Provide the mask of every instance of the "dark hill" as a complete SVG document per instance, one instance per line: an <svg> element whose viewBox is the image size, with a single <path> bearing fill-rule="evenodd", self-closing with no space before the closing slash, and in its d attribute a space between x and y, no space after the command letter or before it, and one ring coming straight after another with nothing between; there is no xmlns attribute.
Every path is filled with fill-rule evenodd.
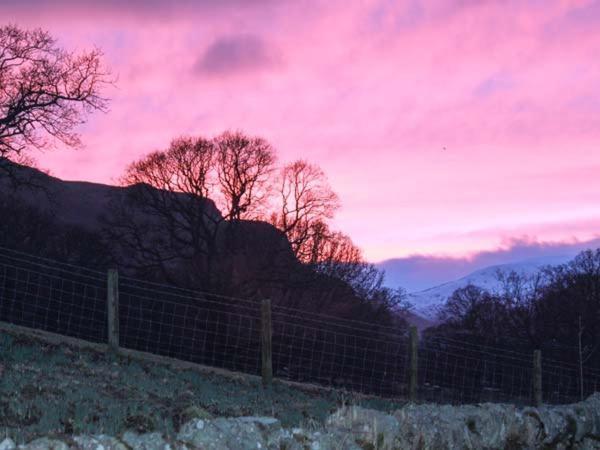
<svg viewBox="0 0 600 450"><path fill-rule="evenodd" d="M364 306L354 298L353 290L343 281L317 274L297 261L284 234L268 223L259 221L220 222L221 214L212 200L195 198L183 193L167 193L145 185L123 187L78 181L64 181L32 168L3 160L3 164L11 164L11 171L22 179L30 181L27 186L13 189L9 179L0 178L0 212L5 219L2 224L3 237L0 244L23 251L103 270L115 265L129 275L196 289L209 290L232 296L252 297L269 295L272 299L297 307L306 307L317 312L332 312L346 316L356 306L363 310ZM216 218L217 226L215 244L209 269L202 248L191 248L195 238L185 226L173 232L176 239L167 239L167 229L176 222L197 220L199 216L190 213L201 209L205 217ZM146 204L139 206L139 199L150 197L165 202L167 210L173 209L180 217L166 221ZM207 287L205 278L198 275L209 270L215 271L213 283ZM134 227L139 234L126 236ZM135 238L141 238L142 243L135 243Z"/></svg>
<svg viewBox="0 0 600 450"><path fill-rule="evenodd" d="M201 209L204 215L213 218L221 229L217 233L217 266L228 270L232 282L240 282L249 275L257 278L257 271L264 271L267 266L289 269L298 264L284 235L268 223L256 221L241 221L235 224L235 239L225 240L227 222L222 221L222 216L212 200L195 198L183 193L166 193L145 185L123 187L78 181L64 181L32 168L11 163L12 172L21 179L30 180L28 184L14 189L9 179L0 177L0 191L4 200L4 215L10 215L14 221L18 221L18 216L27 216L26 221L44 223L48 240L60 230L70 230L70 235L77 234L79 239L96 239L104 244L107 255L105 259L126 269L134 266L148 255L137 254L110 241L111 227L115 222L115 207L120 206L127 211L118 225L131 226L135 223L140 229L152 227L157 233L143 232L142 236L148 240L147 244L158 249L151 240L164 236L163 221L146 208L134 206L136 193L142 191L147 193L169 196L168 201L179 207L188 203L190 208ZM29 234L11 242L5 237L3 244L27 250L40 250L44 253L42 248L31 248L24 243L33 241L40 242ZM182 257L171 260L170 266L179 268L189 250L184 248L180 253ZM28 229L29 225L13 223L13 231ZM192 239L186 235L183 241ZM68 256L48 254L44 256ZM73 254L68 258L73 261Z"/></svg>
<svg viewBox="0 0 600 450"><path fill-rule="evenodd" d="M106 269L117 266L120 276L121 342L122 346L210 365L256 374L259 362L260 299L270 298L273 306L274 374L292 379L334 384L373 393L391 389L390 370L402 372L402 360L389 361L381 357L381 345L403 346L390 336L402 337L403 323L382 303L360 297L350 285L340 279L317 272L296 259L284 234L268 223L257 221L225 221L211 200L158 190L146 185L119 187L83 182L63 181L27 167L13 166L14 170L35 181L37 188L20 187L15 190L5 181L0 187L0 246L68 263L101 271L91 287L82 272L71 273L33 260L16 262L0 250L0 295L0 314L0 320L95 341L106 341ZM371 378L371 373L380 374L382 378ZM174 288L189 289L182 294Z"/></svg>

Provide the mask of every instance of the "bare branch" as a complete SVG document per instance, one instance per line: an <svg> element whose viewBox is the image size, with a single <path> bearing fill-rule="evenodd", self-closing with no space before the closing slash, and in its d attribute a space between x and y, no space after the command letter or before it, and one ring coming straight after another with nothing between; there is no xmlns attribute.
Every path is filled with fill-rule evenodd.
<svg viewBox="0 0 600 450"><path fill-rule="evenodd" d="M22 30L13 25L0 27L0 156L19 162L29 150L45 148L57 140L69 146L80 146L81 140L74 128L85 122L85 115L96 110L107 111L108 100L99 93L106 84L112 83L109 72L102 65L102 51L95 49L79 54L67 52L57 47L55 41L47 32L40 29ZM11 175L6 170L5 175Z"/></svg>
<svg viewBox="0 0 600 450"><path fill-rule="evenodd" d="M221 197L223 213L229 220L238 220L246 218L255 218L259 209L263 206L269 194L269 184L275 160L275 154L273 149L267 141L259 137L249 137L238 131L234 132L227 131L214 139L216 151L217 165L217 176Z"/></svg>

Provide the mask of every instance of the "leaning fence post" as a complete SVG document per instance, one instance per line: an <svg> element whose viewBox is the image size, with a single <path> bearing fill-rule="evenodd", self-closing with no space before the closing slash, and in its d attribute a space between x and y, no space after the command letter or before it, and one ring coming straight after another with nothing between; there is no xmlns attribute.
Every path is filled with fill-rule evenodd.
<svg viewBox="0 0 600 450"><path fill-rule="evenodd" d="M107 302L108 324L108 342L109 350L116 352L118 352L119 344L119 306L118 273L117 269L108 269L107 286Z"/></svg>
<svg viewBox="0 0 600 450"><path fill-rule="evenodd" d="M409 349L409 359L410 363L409 370L409 400L416 403L417 397L418 369L418 334L416 326L410 326Z"/></svg>
<svg viewBox="0 0 600 450"><path fill-rule="evenodd" d="M272 382L272 331L271 308L271 299L263 299L261 309L261 355L262 363L261 372L263 384L266 386L270 386Z"/></svg>
<svg viewBox="0 0 600 450"><path fill-rule="evenodd" d="M533 355L533 388L534 402L534 406L541 406L543 401L542 394L542 377L541 354L541 350L534 350Z"/></svg>

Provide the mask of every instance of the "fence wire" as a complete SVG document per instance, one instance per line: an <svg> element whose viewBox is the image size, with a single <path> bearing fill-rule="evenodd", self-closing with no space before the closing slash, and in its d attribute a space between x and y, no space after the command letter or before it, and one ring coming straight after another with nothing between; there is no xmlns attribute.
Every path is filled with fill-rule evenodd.
<svg viewBox="0 0 600 450"><path fill-rule="evenodd" d="M106 342L107 334L106 282L106 275L100 272L77 268L5 249L0 249L0 320L11 323L84 339L94 342Z"/></svg>
<svg viewBox="0 0 600 450"><path fill-rule="evenodd" d="M119 343L121 347L148 352L215 367L257 375L261 373L261 301L236 298L196 291L119 276ZM407 398L409 390L409 339L405 329L323 315L275 304L272 308L272 365L275 378L312 383L391 398ZM0 320L95 342L107 342L107 277L104 273L0 248ZM417 400L456 404L490 401L530 404L532 400L533 378L532 354L514 343L506 346L487 344L477 337L465 335L459 338L435 335L422 338L418 347ZM542 383L545 403L564 403L576 401L600 388L600 370L589 367L583 367L583 390L581 384L580 367L571 361L563 361L542 356Z"/></svg>
<svg viewBox="0 0 600 450"><path fill-rule="evenodd" d="M155 353L201 364L253 374L260 374L260 303L255 301L240 301L236 302L210 294L200 293L193 295L180 290L123 277L119 285L120 346L127 348Z"/></svg>

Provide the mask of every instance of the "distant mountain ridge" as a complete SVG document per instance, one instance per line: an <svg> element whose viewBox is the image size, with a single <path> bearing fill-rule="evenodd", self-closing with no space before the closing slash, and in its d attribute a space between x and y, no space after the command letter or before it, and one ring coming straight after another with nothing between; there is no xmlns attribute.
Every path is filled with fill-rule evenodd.
<svg viewBox="0 0 600 450"><path fill-rule="evenodd" d="M455 290L462 288L470 284L474 285L492 292L496 291L501 287L497 277L498 272L510 272L514 271L521 274L529 275L535 273L545 266L551 266L563 264L571 260L574 256L565 254L533 258L523 260L510 263L489 266L475 271L467 275L456 280L444 283L421 291L413 292L408 294L408 299L414 306L414 313L430 321L436 321L438 311L445 303Z"/></svg>
<svg viewBox="0 0 600 450"><path fill-rule="evenodd" d="M388 259L376 263L377 267L385 271L385 284L390 288L402 287L408 292L419 292L444 283L460 279L478 270L492 266L532 261L538 259L552 261L552 258L573 258L582 251L592 248L600 248L600 234L594 238L586 240L550 241L546 242L528 238L521 238L507 239L500 248L479 251L467 256L438 255L418 254Z"/></svg>

